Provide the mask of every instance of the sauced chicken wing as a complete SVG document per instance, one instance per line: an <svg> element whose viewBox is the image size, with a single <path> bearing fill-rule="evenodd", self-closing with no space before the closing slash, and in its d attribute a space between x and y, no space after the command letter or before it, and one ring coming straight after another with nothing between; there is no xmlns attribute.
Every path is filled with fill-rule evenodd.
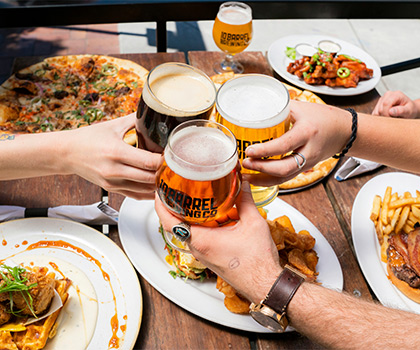
<svg viewBox="0 0 420 350"><path fill-rule="evenodd" d="M342 87L346 88L357 87L359 81L369 79L373 77L373 70L366 67L366 64L355 58L345 55L339 55L323 53L317 53L311 57L304 56L303 58L291 62L287 68L288 72L297 76L305 81L305 83L312 85L326 85L332 87Z"/></svg>

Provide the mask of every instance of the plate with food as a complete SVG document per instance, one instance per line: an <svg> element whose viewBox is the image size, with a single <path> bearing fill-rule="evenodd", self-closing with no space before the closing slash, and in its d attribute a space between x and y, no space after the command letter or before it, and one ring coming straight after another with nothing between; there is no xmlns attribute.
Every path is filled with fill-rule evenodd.
<svg viewBox="0 0 420 350"><path fill-rule="evenodd" d="M331 157L318 163L312 168L299 174L294 178L279 185L279 193L288 193L303 190L321 181L331 173L338 163L338 159ZM295 100L314 103L325 104L325 102L318 96L312 92L307 90L302 90L287 84L283 83L289 91L290 99ZM211 77L217 88L230 79L242 75L231 72L228 73L218 74ZM216 110L214 110L212 116L214 120L216 117Z"/></svg>
<svg viewBox="0 0 420 350"><path fill-rule="evenodd" d="M139 333L142 314L142 296L139 282L135 270L121 249L103 234L85 225L68 220L47 218L29 218L11 221L0 224L0 241L2 245L0 261L0 336L0 348L15 349L81 350L88 349L132 349Z"/></svg>
<svg viewBox="0 0 420 350"><path fill-rule="evenodd" d="M417 227L420 220L420 177L412 174L401 172L395 172L378 175L366 183L359 192L353 205L351 227L352 225L352 238L358 260L364 275L370 286L381 303L387 306L420 313L420 284L419 251L415 245L419 240L420 232Z"/></svg>
<svg viewBox="0 0 420 350"><path fill-rule="evenodd" d="M374 58L362 49L352 44L340 39L324 35L291 35L279 39L272 43L267 53L267 58L274 71L287 81L301 88L321 94L337 96L350 96L362 94L375 88L381 77L381 70Z"/></svg>
<svg viewBox="0 0 420 350"><path fill-rule="evenodd" d="M253 332L264 333L270 331L256 323L248 313L248 302L239 295L228 285L201 265L189 254L180 254L168 248L160 231L159 219L154 208L154 201L142 201L126 198L121 206L118 226L122 244L128 256L137 270L154 288L171 301L188 311L200 317L218 324L236 329ZM292 250L290 245L284 242L300 242L294 252L290 254L289 263L293 260L295 264L306 270L307 275L324 286L332 289L341 290L343 285L343 278L340 264L333 250L321 232L305 217L298 211L283 201L277 198L266 207L271 231L277 246L283 257ZM291 234L290 239L286 239L284 235Z"/></svg>
<svg viewBox="0 0 420 350"><path fill-rule="evenodd" d="M316 184L321 181L329 175L334 169L338 163L338 159L331 157L323 161L318 162L315 166L310 169L299 174L293 178L279 185L279 194L285 193L289 193L299 191L310 187Z"/></svg>
<svg viewBox="0 0 420 350"><path fill-rule="evenodd" d="M104 55L70 55L50 57L20 70L8 78L0 87L0 137L6 138L8 134L21 133L35 133L73 129L127 115L136 111L140 97L148 72L144 67L132 61ZM126 136L126 141L131 144L135 144L135 133L133 129Z"/></svg>

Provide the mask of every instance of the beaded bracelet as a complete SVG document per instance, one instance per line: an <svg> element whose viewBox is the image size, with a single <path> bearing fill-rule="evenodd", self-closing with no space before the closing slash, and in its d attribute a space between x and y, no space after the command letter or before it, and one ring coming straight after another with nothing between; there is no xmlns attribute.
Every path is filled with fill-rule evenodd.
<svg viewBox="0 0 420 350"><path fill-rule="evenodd" d="M358 115L357 114L355 110L351 108L347 108L346 110L350 112L352 115L352 131L349 142L347 144L341 153L332 156L332 157L337 159L341 158L348 152L356 138L357 132Z"/></svg>

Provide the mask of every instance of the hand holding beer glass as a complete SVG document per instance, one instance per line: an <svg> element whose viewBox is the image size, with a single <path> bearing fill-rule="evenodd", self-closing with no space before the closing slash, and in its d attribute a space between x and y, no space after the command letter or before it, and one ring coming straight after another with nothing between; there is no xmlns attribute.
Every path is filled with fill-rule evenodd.
<svg viewBox="0 0 420 350"><path fill-rule="evenodd" d="M247 48L251 41L252 37L252 10L247 4L239 2L226 2L221 5L213 26L213 39L218 47L227 54L224 60L215 64L213 69L218 73L223 73L227 72L242 73L244 69L242 65L234 59L234 55L243 51Z"/></svg>
<svg viewBox="0 0 420 350"><path fill-rule="evenodd" d="M289 93L286 87L279 81L267 75L255 74L249 74L230 79L219 88L216 97L216 106L217 112L216 121L230 129L236 138L240 163L246 158L245 151L247 147L253 144L267 142L284 134L290 128L289 107ZM275 199L278 193L278 186L265 187L251 186L253 197L257 207L265 206ZM242 168L242 173L258 175L258 172ZM280 159L282 155L268 158L271 159Z"/></svg>
<svg viewBox="0 0 420 350"><path fill-rule="evenodd" d="M157 173L157 193L167 209L183 221L178 226L184 226L188 235L188 223L201 224L216 220L226 215L233 205L240 188L239 172L237 168L238 160L235 137L227 128L213 121L201 120L192 120L181 124L174 129L170 135L164 151L164 160ZM175 249L180 249L179 244L175 246L165 230L166 241ZM177 232L173 232L182 243L182 231L180 238Z"/></svg>

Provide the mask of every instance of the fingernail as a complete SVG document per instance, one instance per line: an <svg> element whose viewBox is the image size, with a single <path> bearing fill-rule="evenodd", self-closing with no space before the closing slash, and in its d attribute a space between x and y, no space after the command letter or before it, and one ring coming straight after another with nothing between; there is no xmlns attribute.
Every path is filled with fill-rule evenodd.
<svg viewBox="0 0 420 350"><path fill-rule="evenodd" d="M251 165L251 163L249 159L247 158L245 158L242 163L243 167L249 168Z"/></svg>
<svg viewBox="0 0 420 350"><path fill-rule="evenodd" d="M389 113L389 114L394 116L398 114L398 109L396 108L390 108Z"/></svg>
<svg viewBox="0 0 420 350"><path fill-rule="evenodd" d="M253 147L251 146L250 146L246 148L245 152L246 156L250 156L252 157L255 153L255 151Z"/></svg>

